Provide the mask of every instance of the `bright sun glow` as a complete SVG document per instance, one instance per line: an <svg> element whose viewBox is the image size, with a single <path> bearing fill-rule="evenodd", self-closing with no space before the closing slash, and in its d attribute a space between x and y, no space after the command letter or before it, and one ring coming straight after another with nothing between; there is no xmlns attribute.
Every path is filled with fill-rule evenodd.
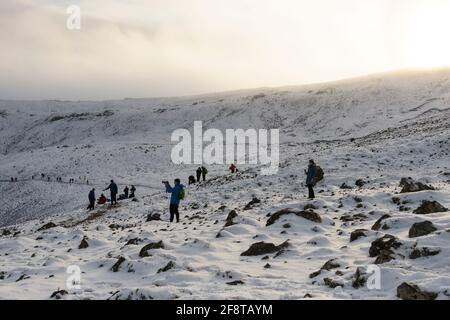
<svg viewBox="0 0 450 320"><path fill-rule="evenodd" d="M408 17L405 26L407 28L404 32L404 59L407 67L417 67L424 68L450 66L450 42L448 38L450 30L450 1L433 1L433 6L423 6L416 8L412 14Z"/></svg>

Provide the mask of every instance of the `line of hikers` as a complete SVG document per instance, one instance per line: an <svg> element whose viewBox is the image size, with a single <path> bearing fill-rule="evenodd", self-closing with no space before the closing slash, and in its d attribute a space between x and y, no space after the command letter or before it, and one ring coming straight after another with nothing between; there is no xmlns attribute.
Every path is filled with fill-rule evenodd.
<svg viewBox="0 0 450 320"><path fill-rule="evenodd" d="M109 186L102 191L110 190L110 200L111 205L116 205L118 200L122 200L130 198L135 198L135 194L136 190L135 186L133 185L129 189L127 185L122 192L125 192L117 197L118 191L118 187L114 180L111 180ZM95 208L96 197L95 192L95 187L88 193L89 205L87 210L94 210ZM103 193L102 193L96 203L99 205L105 204L108 200Z"/></svg>

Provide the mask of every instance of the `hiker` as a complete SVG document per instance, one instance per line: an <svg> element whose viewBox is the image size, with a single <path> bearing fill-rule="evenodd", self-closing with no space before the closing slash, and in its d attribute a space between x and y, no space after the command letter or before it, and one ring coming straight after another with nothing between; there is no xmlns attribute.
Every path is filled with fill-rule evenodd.
<svg viewBox="0 0 450 320"><path fill-rule="evenodd" d="M236 171L237 173L237 169L235 165L233 164L231 164L229 168L230 171L233 175Z"/></svg>
<svg viewBox="0 0 450 320"><path fill-rule="evenodd" d="M194 176L190 175L188 178L188 181L189 185L194 184L196 181Z"/></svg>
<svg viewBox="0 0 450 320"><path fill-rule="evenodd" d="M206 175L208 172L208 171L203 165L201 168L202 172L201 170L203 181L207 180L206 179Z"/></svg>
<svg viewBox="0 0 450 320"><path fill-rule="evenodd" d="M126 186L123 191L126 199L127 197L128 199L129 194L129 190L128 186Z"/></svg>
<svg viewBox="0 0 450 320"><path fill-rule="evenodd" d="M111 180L111 181L108 187L102 191L110 190L111 198L111 205L113 204L117 204L117 200L116 198L118 191L118 187L114 181L115 180Z"/></svg>
<svg viewBox="0 0 450 320"><path fill-rule="evenodd" d="M50 176L48 176L47 181L50 182Z"/></svg>
<svg viewBox="0 0 450 320"><path fill-rule="evenodd" d="M12 176L11 178L11 182L14 182L14 178Z"/></svg>
<svg viewBox="0 0 450 320"><path fill-rule="evenodd" d="M197 182L200 182L202 172L202 168L200 167L198 167L196 171L196 174Z"/></svg>
<svg viewBox="0 0 450 320"><path fill-rule="evenodd" d="M308 170L306 171L305 169L305 174L307 175L306 182L306 184L308 188L308 197L309 199L313 199L316 197L315 196L313 188L316 182L316 177L317 173L316 166L313 160L309 160Z"/></svg>
<svg viewBox="0 0 450 320"><path fill-rule="evenodd" d="M130 191L129 199L130 198L135 198L135 193L136 189L134 185L132 185Z"/></svg>
<svg viewBox="0 0 450 320"><path fill-rule="evenodd" d="M96 200L95 193L95 188L93 188L89 193L88 197L89 201L89 205L87 209L90 210L94 210L95 206L95 198Z"/></svg>
<svg viewBox="0 0 450 320"><path fill-rule="evenodd" d="M107 198L103 195L105 194L101 194L101 195L98 200L97 203L98 204L105 204L107 202Z"/></svg>
<svg viewBox="0 0 450 320"><path fill-rule="evenodd" d="M173 222L175 215L178 224L179 220L179 211L178 211L180 200L184 199L184 187L180 182L180 178L179 180L178 178L174 180L174 187L171 187L168 181L162 181L165 185L167 193L171 193L169 210L170 214L170 222Z"/></svg>

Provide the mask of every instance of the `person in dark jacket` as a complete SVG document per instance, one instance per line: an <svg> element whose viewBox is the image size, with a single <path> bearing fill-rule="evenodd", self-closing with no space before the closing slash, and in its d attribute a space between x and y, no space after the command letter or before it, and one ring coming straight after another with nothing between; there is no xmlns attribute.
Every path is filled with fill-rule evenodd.
<svg viewBox="0 0 450 320"><path fill-rule="evenodd" d="M129 198L133 198L135 197L135 193L136 189L134 185L132 185L130 191L130 193Z"/></svg>
<svg viewBox="0 0 450 320"><path fill-rule="evenodd" d="M308 188L308 194L309 192L308 198L310 199L314 199L315 197L314 191L313 188L316 182L315 180L316 178L317 173L316 166L313 160L310 160L309 163L307 172L305 169L305 174L307 175L306 182L306 184Z"/></svg>
<svg viewBox="0 0 450 320"><path fill-rule="evenodd" d="M191 176L188 177L188 181L189 185L194 184L196 182L195 177L191 175Z"/></svg>
<svg viewBox="0 0 450 320"><path fill-rule="evenodd" d="M110 190L111 198L111 204L117 204L117 199L118 187L114 181L112 179L111 182L107 188L102 191Z"/></svg>
<svg viewBox="0 0 450 320"><path fill-rule="evenodd" d="M128 186L126 186L123 191L126 199L127 197L128 199L129 194L129 190Z"/></svg>
<svg viewBox="0 0 450 320"><path fill-rule="evenodd" d="M95 188L94 188L89 192L88 197L89 201L89 205L87 209L90 210L94 210L95 208L95 199L96 201L95 192Z"/></svg>
<svg viewBox="0 0 450 320"><path fill-rule="evenodd" d="M164 181L163 183L165 184L166 190L167 193L171 193L169 210L170 214L170 222L173 222L175 215L176 217L177 222L179 222L179 213L180 193L181 193L184 186L180 183L180 179L175 179L174 182L174 187L171 187L168 181Z"/></svg>
<svg viewBox="0 0 450 320"><path fill-rule="evenodd" d="M200 182L201 177L202 173L202 168L200 167L198 167L196 171L196 174L197 182Z"/></svg>
<svg viewBox="0 0 450 320"><path fill-rule="evenodd" d="M204 182L206 179L206 175L208 172L208 171L203 165L201 168L202 172L202 177Z"/></svg>

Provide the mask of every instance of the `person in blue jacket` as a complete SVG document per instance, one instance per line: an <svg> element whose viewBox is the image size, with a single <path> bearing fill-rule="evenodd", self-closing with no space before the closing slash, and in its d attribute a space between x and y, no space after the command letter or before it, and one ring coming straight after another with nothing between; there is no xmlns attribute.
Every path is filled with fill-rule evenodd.
<svg viewBox="0 0 450 320"><path fill-rule="evenodd" d="M118 187L116 183L112 180L111 181L111 182L107 188L102 191L110 190L111 198L111 205L113 204L117 204L117 199Z"/></svg>
<svg viewBox="0 0 450 320"><path fill-rule="evenodd" d="M173 222L175 215L177 221L175 222L179 222L179 205L181 198L181 193L184 187L180 182L180 179L175 179L174 181L174 185L172 188L168 181L162 181L165 185L167 193L171 193L169 210L170 214L170 222Z"/></svg>
<svg viewBox="0 0 450 320"><path fill-rule="evenodd" d="M308 194L309 192L308 198L310 199L314 199L315 197L314 191L313 188L316 182L316 177L317 173L316 166L314 162L314 160L309 160L308 170L306 171L305 169L305 174L307 175L306 182L306 184L308 188Z"/></svg>

